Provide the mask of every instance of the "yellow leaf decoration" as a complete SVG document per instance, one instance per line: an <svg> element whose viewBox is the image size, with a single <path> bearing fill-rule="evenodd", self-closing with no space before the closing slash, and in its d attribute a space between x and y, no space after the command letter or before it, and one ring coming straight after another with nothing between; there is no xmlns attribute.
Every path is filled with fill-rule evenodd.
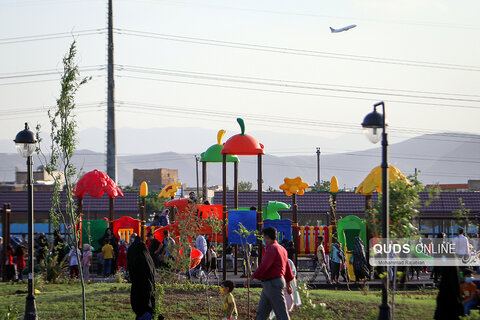
<svg viewBox="0 0 480 320"><path fill-rule="evenodd" d="M331 180L330 187L330 192L333 193L338 193L339 189L338 181L336 177L337 176L333 176Z"/></svg>
<svg viewBox="0 0 480 320"><path fill-rule="evenodd" d="M291 196L294 194L303 195L304 193L304 189L308 187L309 186L307 183L303 182L301 177L297 177L292 179L288 178L284 178L284 184L280 185L280 189L285 191L285 192L287 196Z"/></svg>
<svg viewBox="0 0 480 320"><path fill-rule="evenodd" d="M140 196L142 197L146 197L148 194L148 187L147 182L143 181L141 184L140 189Z"/></svg>
<svg viewBox="0 0 480 320"><path fill-rule="evenodd" d="M222 145L222 142L221 142L224 135L225 135L226 131L222 129L223 130L219 130L217 134L217 143L218 145Z"/></svg>
<svg viewBox="0 0 480 320"><path fill-rule="evenodd" d="M183 184L179 182L180 183L173 183L165 186L162 190L158 197L161 198L167 198L174 197L179 187Z"/></svg>
<svg viewBox="0 0 480 320"><path fill-rule="evenodd" d="M374 190L381 193L382 191L382 170L381 166L377 166L379 167L375 167L356 189L356 193L361 193L365 195L371 195ZM410 182L404 174L397 168L395 166L389 165L389 177L390 181L395 182L400 179L404 181L408 184L410 184Z"/></svg>

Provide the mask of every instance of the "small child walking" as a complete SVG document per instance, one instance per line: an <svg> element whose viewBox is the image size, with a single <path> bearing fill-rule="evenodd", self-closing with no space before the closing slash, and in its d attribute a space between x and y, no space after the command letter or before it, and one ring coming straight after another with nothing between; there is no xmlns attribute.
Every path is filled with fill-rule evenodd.
<svg viewBox="0 0 480 320"><path fill-rule="evenodd" d="M232 292L234 288L234 283L231 281L227 280L223 282L222 281L220 293L221 292L225 297L224 304L224 316L222 320L236 320L238 316L235 300L233 296Z"/></svg>
<svg viewBox="0 0 480 320"><path fill-rule="evenodd" d="M121 240L118 253L117 260L117 268L119 272L125 273L127 269L126 255L127 249L127 245L125 241L126 240Z"/></svg>
<svg viewBox="0 0 480 320"><path fill-rule="evenodd" d="M212 271L216 279L218 279L217 272L216 274L217 264L217 254L215 250L215 246L213 245L211 245L207 253L208 260L209 264L209 269L207 277L208 277Z"/></svg>

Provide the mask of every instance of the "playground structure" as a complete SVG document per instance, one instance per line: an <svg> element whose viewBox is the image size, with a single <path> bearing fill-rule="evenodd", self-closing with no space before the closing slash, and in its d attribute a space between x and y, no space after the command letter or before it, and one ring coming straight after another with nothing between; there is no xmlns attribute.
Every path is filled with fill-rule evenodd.
<svg viewBox="0 0 480 320"><path fill-rule="evenodd" d="M180 222L189 214L195 214L200 221L210 219L222 222L222 232L215 232L206 224L201 226L198 233L209 235L211 241L222 243L224 253L227 245L234 245L236 262L237 256L237 245L245 244L236 236L239 222L250 231L261 231L262 227L274 226L279 231L279 240L287 239L294 242L297 253L294 258L309 259L315 255L320 235L324 238L325 253L330 254L330 247L335 238L346 252L350 277L354 279L351 258L354 240L358 236L366 245L368 241L365 221L355 216L348 216L336 221L336 196L339 192L337 177L332 177L330 190L320 190L330 194L331 209L325 226L298 226L297 221L297 208L296 197L301 196L308 185L298 177L293 179L285 178L285 183L279 187L292 197L292 205L271 200L267 205L262 205L262 157L265 148L253 137L245 134L245 125L242 119L237 119L242 132L233 136L222 145L221 141L226 131L220 130L217 135L217 144L212 145L201 155L202 169L202 184L203 194L206 195L207 177L207 162L222 163L223 197L222 204L203 204L189 203L189 199L174 198L180 182L165 187L160 194L148 194L148 186L143 182L140 193L140 207L141 219L124 217L113 221L113 199L121 194L121 190L95 170L92 175L98 175L105 186L103 192L95 183L79 181L79 208L81 212L81 199L86 192L95 197L106 191L110 198L111 208L110 220L83 221L82 233L86 232L87 227L98 230L105 229L108 223L116 237L128 241L132 233L138 233L144 240L147 231L152 231L156 239L163 241L163 231L169 230L174 237L178 236ZM258 189L257 205L254 210L238 207L238 170L239 160L237 155L257 155ZM166 198L165 205L170 211L173 218L171 225L160 227L145 227L145 197L156 196ZM366 207L369 208L368 199L373 191L381 192L377 167L371 173L360 185L356 192L363 192L367 197ZM228 162L234 162L234 208L226 208L226 168ZM390 180L406 179L397 168L391 167ZM277 211L291 209L293 214L292 220L282 219ZM257 242L256 236L252 236L247 242L259 245L259 260L262 254L262 244ZM99 231L90 237L89 241L97 241ZM86 186L96 186L91 192ZM223 255L223 265L226 265L225 254ZM226 278L226 267L223 271ZM235 262L235 272L238 266Z"/></svg>

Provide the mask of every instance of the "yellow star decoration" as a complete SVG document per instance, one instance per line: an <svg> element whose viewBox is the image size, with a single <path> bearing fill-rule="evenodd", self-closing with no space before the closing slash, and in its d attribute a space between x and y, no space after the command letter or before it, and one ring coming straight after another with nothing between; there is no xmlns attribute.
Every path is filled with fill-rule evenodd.
<svg viewBox="0 0 480 320"><path fill-rule="evenodd" d="M292 196L292 194L304 195L304 189L308 187L309 186L307 183L303 182L301 177L297 177L292 179L288 178L284 178L284 184L280 185L280 189L285 191L286 195L288 196Z"/></svg>
<svg viewBox="0 0 480 320"><path fill-rule="evenodd" d="M374 190L381 193L382 191L382 170L381 166L377 166L379 167L375 167L356 189L355 193L361 193L365 195L371 195ZM389 165L389 181L395 182L399 179L404 180L408 185L410 182L404 174L397 168L395 166Z"/></svg>
<svg viewBox="0 0 480 320"><path fill-rule="evenodd" d="M174 197L177 191L178 191L178 187L179 187L183 184L179 182L180 183L173 183L165 186L162 190L158 197L161 198L167 198Z"/></svg>

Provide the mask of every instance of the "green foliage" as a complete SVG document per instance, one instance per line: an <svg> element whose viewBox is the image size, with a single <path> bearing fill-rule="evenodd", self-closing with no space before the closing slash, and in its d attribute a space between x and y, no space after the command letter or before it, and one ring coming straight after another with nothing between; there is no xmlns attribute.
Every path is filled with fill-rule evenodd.
<svg viewBox="0 0 480 320"><path fill-rule="evenodd" d="M152 197L146 197L145 200L146 210L146 214L149 215L153 213L154 212L159 213L165 209L164 202L168 200L164 198Z"/></svg>
<svg viewBox="0 0 480 320"><path fill-rule="evenodd" d="M3 320L12 320L17 319L17 317L19 314L19 312L16 306L17 305L11 304L7 306L6 309L0 311L0 319Z"/></svg>
<svg viewBox="0 0 480 320"><path fill-rule="evenodd" d="M460 209L453 211L454 218L455 217L460 225L466 225L468 230L469 225L470 226L475 224L474 223L470 221L469 217L471 209L466 208L462 198L458 198L459 204ZM465 230L466 234L467 230Z"/></svg>
<svg viewBox="0 0 480 320"><path fill-rule="evenodd" d="M471 311L470 315L461 316L460 319L463 320L480 320L480 311L478 310L471 310Z"/></svg>
<svg viewBox="0 0 480 320"><path fill-rule="evenodd" d="M313 192L326 191L330 191L330 181L325 180L321 180L320 183L316 182L311 187L311 191Z"/></svg>
<svg viewBox="0 0 480 320"><path fill-rule="evenodd" d="M318 315L317 319L322 319L326 320L333 319L333 315L328 311L325 303L320 303L316 305L310 296L310 289L305 281L297 281L297 290L299 294L302 301L302 304L299 311L303 314L314 314Z"/></svg>
<svg viewBox="0 0 480 320"><path fill-rule="evenodd" d="M251 191L253 190L253 186L252 182L248 181L240 181L238 184L238 191L241 192Z"/></svg>
<svg viewBox="0 0 480 320"><path fill-rule="evenodd" d="M44 274L46 281L51 282L57 281L67 268L66 257L61 261L58 261L58 255L56 255L44 260L46 261L44 267Z"/></svg>
<svg viewBox="0 0 480 320"><path fill-rule="evenodd" d="M412 223L414 218L418 216L419 212L418 210L421 206L419 192L423 190L423 185L416 179L410 176L410 184L400 179L394 183L390 182L389 186L390 214L389 229L390 227L390 237L397 238L401 238L410 237L418 234L418 230ZM371 210L367 210L366 215L367 225L374 235L381 235L382 207L382 194L379 194L379 200Z"/></svg>

